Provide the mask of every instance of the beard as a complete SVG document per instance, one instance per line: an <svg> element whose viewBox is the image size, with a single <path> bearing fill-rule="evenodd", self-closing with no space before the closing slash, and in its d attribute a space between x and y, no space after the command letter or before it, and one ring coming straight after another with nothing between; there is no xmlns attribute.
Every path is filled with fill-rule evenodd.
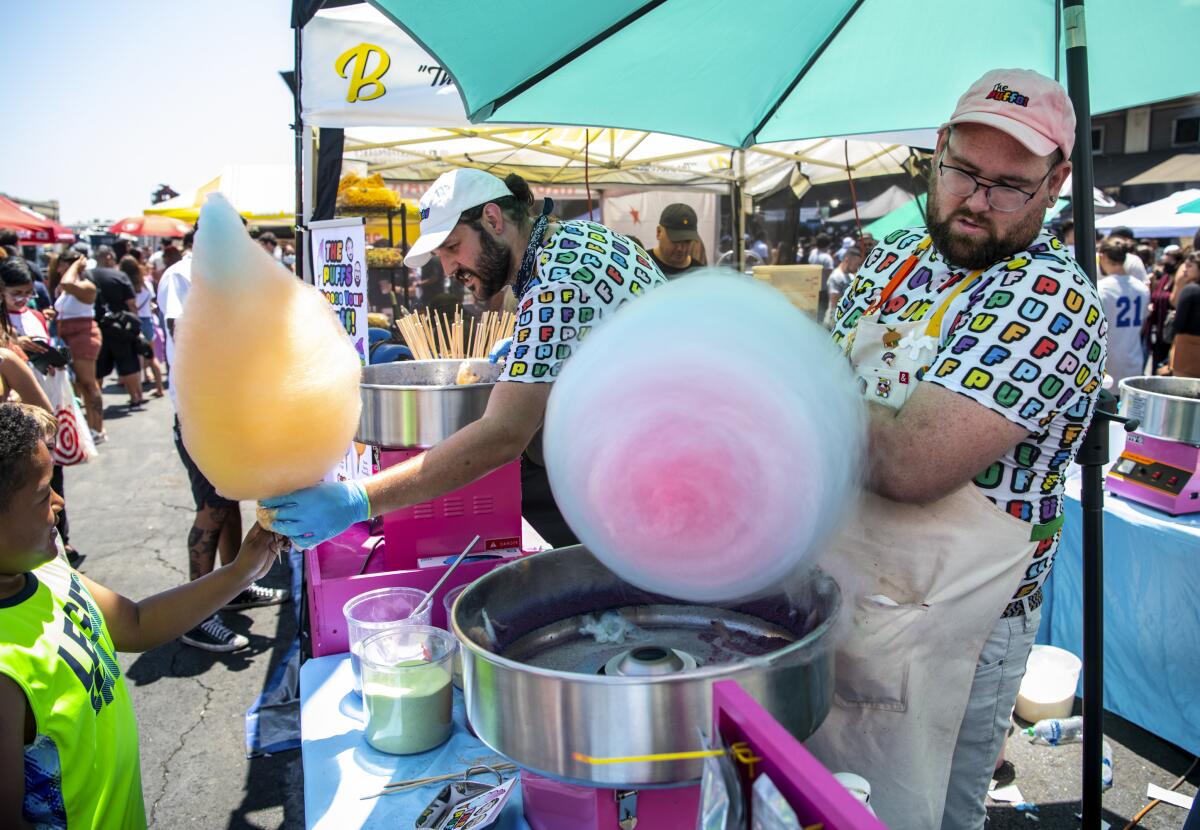
<svg viewBox="0 0 1200 830"><path fill-rule="evenodd" d="M942 216L936 166L930 177L927 218L927 229L936 249L950 265L973 270L985 268L1027 248L1041 230L1044 211L1035 210L1002 235L998 233L990 214L976 214L964 204L949 214ZM954 230L952 223L958 217L965 218L985 230L987 235L983 240L972 239Z"/></svg>
<svg viewBox="0 0 1200 830"><path fill-rule="evenodd" d="M480 249L473 272L482 285L480 291L475 293L476 298L481 301L489 300L501 291L509 280L512 254L511 246L495 238L485 230L480 230Z"/></svg>

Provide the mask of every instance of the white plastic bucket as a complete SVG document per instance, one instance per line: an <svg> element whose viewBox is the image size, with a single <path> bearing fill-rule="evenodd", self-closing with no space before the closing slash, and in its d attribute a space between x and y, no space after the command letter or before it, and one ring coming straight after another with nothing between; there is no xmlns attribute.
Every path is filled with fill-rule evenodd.
<svg viewBox="0 0 1200 830"><path fill-rule="evenodd" d="M1027 662L1026 671L1017 698L1015 709L1017 716L1028 722L1036 722L1043 719L1069 717L1072 710L1082 664L1080 659L1072 653L1063 649L1046 645L1034 645Z"/></svg>

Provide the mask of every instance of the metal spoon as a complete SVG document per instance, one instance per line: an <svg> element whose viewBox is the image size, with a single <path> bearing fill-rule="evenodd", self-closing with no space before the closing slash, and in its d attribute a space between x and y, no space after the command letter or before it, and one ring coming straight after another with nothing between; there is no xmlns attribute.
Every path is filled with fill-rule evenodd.
<svg viewBox="0 0 1200 830"><path fill-rule="evenodd" d="M481 537L477 534L460 554L456 558L450 565L441 577L410 616L415 617L422 613L428 604L432 602L433 597L475 545Z"/></svg>

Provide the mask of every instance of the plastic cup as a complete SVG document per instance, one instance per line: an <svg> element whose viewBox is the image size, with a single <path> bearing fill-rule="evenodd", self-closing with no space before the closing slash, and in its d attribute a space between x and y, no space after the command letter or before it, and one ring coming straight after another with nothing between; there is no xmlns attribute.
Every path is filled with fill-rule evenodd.
<svg viewBox="0 0 1200 830"><path fill-rule="evenodd" d="M458 597L471 583L465 583L450 590L443 599L446 615L446 629L452 633L452 613L454 604ZM461 652L456 652L453 661L453 669L452 673L453 683L456 688L462 689L462 663Z"/></svg>
<svg viewBox="0 0 1200 830"><path fill-rule="evenodd" d="M426 752L446 741L452 732L452 700L451 661L457 650L457 640L447 632L431 626L401 623L391 629L371 634L360 644L365 718L364 734L369 745L382 752L403 755Z"/></svg>
<svg viewBox="0 0 1200 830"><path fill-rule="evenodd" d="M373 634L404 624L430 626L432 613L432 604L428 605L420 615L413 617L413 612L428 595L425 591L407 587L388 587L367 592L351 599L344 606L343 611L347 624L348 642L354 676L355 690L361 691L360 649L363 641Z"/></svg>

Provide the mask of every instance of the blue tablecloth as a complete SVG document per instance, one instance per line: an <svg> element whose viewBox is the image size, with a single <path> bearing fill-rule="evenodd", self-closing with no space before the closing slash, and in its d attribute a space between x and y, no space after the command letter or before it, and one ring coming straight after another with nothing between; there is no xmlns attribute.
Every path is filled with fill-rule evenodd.
<svg viewBox="0 0 1200 830"><path fill-rule="evenodd" d="M1200 754L1200 513L1177 518L1106 493L1104 524L1104 707L1194 754ZM1082 657L1082 536L1078 478L1068 480L1064 536L1047 587L1038 642L1059 646Z"/></svg>
<svg viewBox="0 0 1200 830"><path fill-rule="evenodd" d="M362 801L362 797L378 792L386 783L461 771L472 764L502 760L466 730L461 692L455 691L454 732L448 742L425 754L410 756L389 755L372 749L363 738L361 699L353 689L353 676L348 654L311 659L301 667L300 678L302 745L306 826L311 829L346 830L353 828L385 828L389 830L408 830L442 784ZM499 822L491 826L497 830L530 830L522 811L520 787L515 788Z"/></svg>

